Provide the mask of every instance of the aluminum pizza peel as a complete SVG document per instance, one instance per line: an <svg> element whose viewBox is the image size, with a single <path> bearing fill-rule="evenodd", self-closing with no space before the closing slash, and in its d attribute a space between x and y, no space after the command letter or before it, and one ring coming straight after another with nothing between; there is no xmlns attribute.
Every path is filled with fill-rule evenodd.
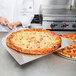
<svg viewBox="0 0 76 76"><path fill-rule="evenodd" d="M65 38L61 37L62 40L61 47L54 51L48 54L44 55L30 55L22 54L11 49L6 45L6 39L10 33L8 34L3 38L2 39L2 44L4 47L11 55L20 65L22 65L26 63L30 62L37 59L48 55L51 54L56 51L63 48L73 44L75 43Z"/></svg>
<svg viewBox="0 0 76 76"><path fill-rule="evenodd" d="M56 50L56 51L66 47L71 45L74 44L75 44L75 43L65 38L61 37L62 43L61 42L61 47Z"/></svg>

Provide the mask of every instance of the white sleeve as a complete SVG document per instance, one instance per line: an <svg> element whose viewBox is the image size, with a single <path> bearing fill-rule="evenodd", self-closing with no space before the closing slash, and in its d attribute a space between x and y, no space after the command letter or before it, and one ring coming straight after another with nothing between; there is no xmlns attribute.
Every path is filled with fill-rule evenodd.
<svg viewBox="0 0 76 76"><path fill-rule="evenodd" d="M34 8L34 4L33 0L24 0L22 7L20 19L21 22L23 27L31 26L30 25L32 20L34 16L34 10L33 12Z"/></svg>

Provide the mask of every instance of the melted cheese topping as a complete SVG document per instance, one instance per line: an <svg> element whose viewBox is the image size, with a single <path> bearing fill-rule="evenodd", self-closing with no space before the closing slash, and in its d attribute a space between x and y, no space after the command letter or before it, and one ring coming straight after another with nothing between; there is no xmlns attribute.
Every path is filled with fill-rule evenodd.
<svg viewBox="0 0 76 76"><path fill-rule="evenodd" d="M43 49L47 47L51 48L50 47L48 47L53 45L51 44L55 42L56 44L55 40L56 41L55 39L57 38L53 37L53 38L48 34L50 33L44 32L46 33L42 32L32 31L33 32L29 31L25 31L27 32L20 32L19 34L19 32L15 34L13 38L12 39L12 40L14 44L15 45L24 49L32 49L30 50L34 49L34 50L38 48L38 49L41 48L39 49Z"/></svg>

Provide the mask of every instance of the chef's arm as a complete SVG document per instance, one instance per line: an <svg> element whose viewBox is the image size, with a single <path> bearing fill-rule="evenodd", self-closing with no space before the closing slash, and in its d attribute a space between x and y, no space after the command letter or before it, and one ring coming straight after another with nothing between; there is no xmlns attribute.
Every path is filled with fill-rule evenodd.
<svg viewBox="0 0 76 76"><path fill-rule="evenodd" d="M30 25L32 20L34 16L34 13L27 13L21 18L20 22L21 22L23 27L31 26Z"/></svg>
<svg viewBox="0 0 76 76"><path fill-rule="evenodd" d="M23 5L22 7L24 8L20 11L22 11L20 17L20 22L21 22L23 27L31 26L30 25L32 20L34 16L34 0L27 0L29 1L26 0Z"/></svg>
<svg viewBox="0 0 76 76"><path fill-rule="evenodd" d="M16 22L10 23L8 24L8 28L12 30L14 27L21 26L22 25L24 27L30 26L32 20L34 16L34 14L32 13L28 14L24 15L26 16L21 16L23 17L19 19L21 20Z"/></svg>
<svg viewBox="0 0 76 76"><path fill-rule="evenodd" d="M19 21L17 22L13 22L8 24L8 28L12 30L13 28L19 26L23 24Z"/></svg>
<svg viewBox="0 0 76 76"><path fill-rule="evenodd" d="M33 2L35 1L31 0L26 1L28 0L24 0L24 2L22 6L22 8L19 13L20 13L19 16L19 21L16 22L8 25L9 28L12 29L13 29L13 27L21 25L24 27L30 26L32 20L34 16L34 3Z"/></svg>
<svg viewBox="0 0 76 76"><path fill-rule="evenodd" d="M32 12L30 13L26 13L25 16L24 14L22 18L20 18L20 21L16 22L16 26L18 26L22 25L24 27L30 26L32 20L34 16L34 13Z"/></svg>
<svg viewBox="0 0 76 76"><path fill-rule="evenodd" d="M18 26L21 26L23 24L19 21L15 23L17 27Z"/></svg>
<svg viewBox="0 0 76 76"><path fill-rule="evenodd" d="M28 14L24 16L21 18L20 19L22 20L8 24L8 28L12 30L14 27L21 26L22 25L24 27L30 26L32 20L34 16L34 14L32 13L30 14Z"/></svg>
<svg viewBox="0 0 76 76"><path fill-rule="evenodd" d="M32 13L28 14L27 14L20 19L20 21L16 22L15 23L16 26L21 26L25 27L30 26L32 20L34 16L34 14Z"/></svg>

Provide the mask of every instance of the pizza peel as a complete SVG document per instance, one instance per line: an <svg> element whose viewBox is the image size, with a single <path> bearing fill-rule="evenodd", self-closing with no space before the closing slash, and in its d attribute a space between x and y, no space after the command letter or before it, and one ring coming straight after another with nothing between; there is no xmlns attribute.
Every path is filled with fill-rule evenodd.
<svg viewBox="0 0 76 76"><path fill-rule="evenodd" d="M56 50L56 51L66 47L71 45L75 43L63 37L61 37L62 43L61 42L61 47Z"/></svg>
<svg viewBox="0 0 76 76"><path fill-rule="evenodd" d="M12 56L20 65L23 65L24 64L32 61L45 56L51 54L56 51L63 48L73 44L75 43L65 38L61 37L62 40L61 47L60 47L56 50L50 53L43 55L32 55L22 54L11 49L6 45L6 39L10 34L11 33L7 34L3 39L2 37L2 44L4 47ZM16 30L17 32L17 29ZM15 30L14 29L14 31L15 31ZM13 31L12 30L12 32L13 32Z"/></svg>

